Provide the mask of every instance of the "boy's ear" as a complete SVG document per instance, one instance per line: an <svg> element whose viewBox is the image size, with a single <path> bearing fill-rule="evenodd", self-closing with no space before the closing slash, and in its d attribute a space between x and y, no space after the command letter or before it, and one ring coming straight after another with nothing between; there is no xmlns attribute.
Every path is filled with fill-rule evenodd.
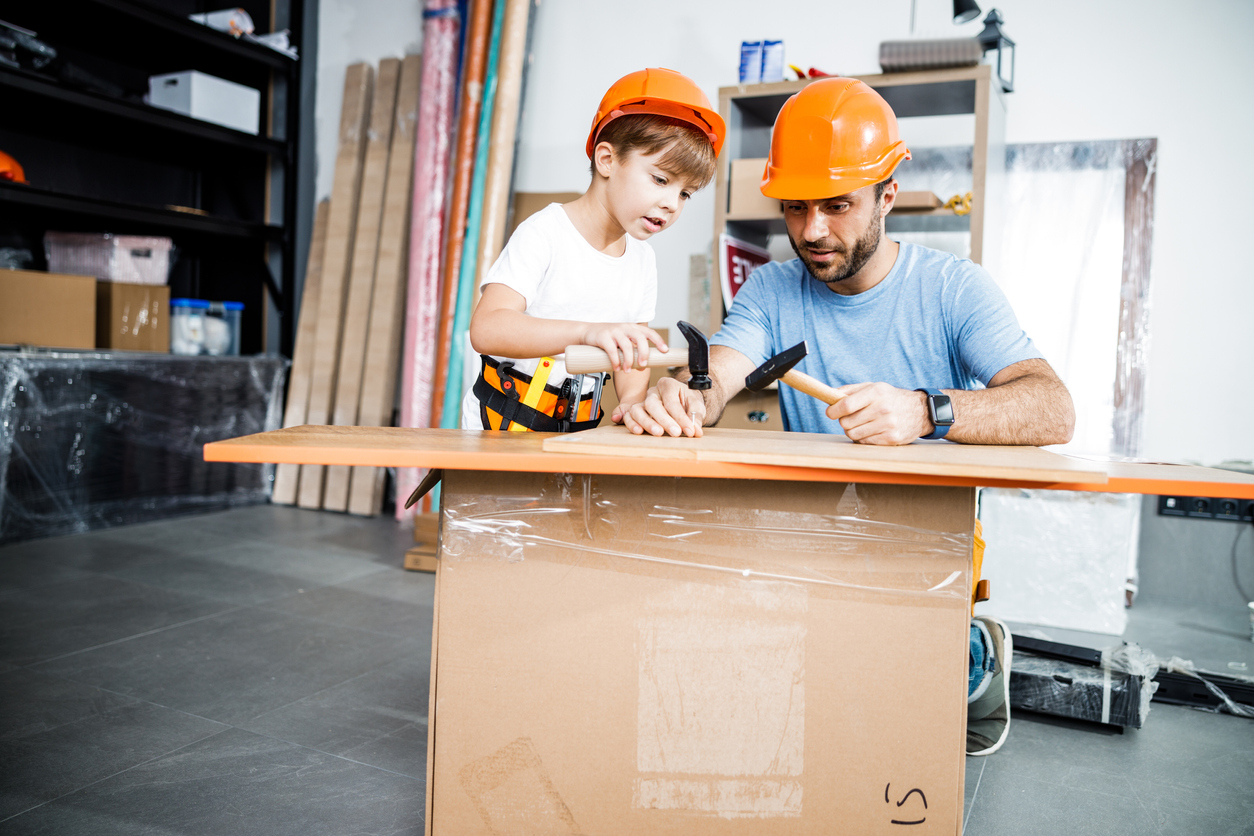
<svg viewBox="0 0 1254 836"><path fill-rule="evenodd" d="M615 160L615 153L611 144L607 142L601 142L594 147L593 156L594 171L602 177L608 177L611 169Z"/></svg>

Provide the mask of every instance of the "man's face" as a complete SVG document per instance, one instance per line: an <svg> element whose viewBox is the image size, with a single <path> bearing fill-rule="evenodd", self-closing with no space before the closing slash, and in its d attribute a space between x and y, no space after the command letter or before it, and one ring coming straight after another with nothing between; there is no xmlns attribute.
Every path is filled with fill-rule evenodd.
<svg viewBox="0 0 1254 836"><path fill-rule="evenodd" d="M790 243L811 274L817 279L830 285L844 281L858 274L878 249L882 238L881 200L876 198L876 187L872 185L839 197L822 200L782 201Z"/></svg>

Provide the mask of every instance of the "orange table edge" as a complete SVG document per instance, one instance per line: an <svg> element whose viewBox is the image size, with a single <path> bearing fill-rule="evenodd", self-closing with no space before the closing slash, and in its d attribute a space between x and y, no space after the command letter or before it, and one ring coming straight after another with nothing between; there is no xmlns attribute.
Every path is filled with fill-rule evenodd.
<svg viewBox="0 0 1254 836"><path fill-rule="evenodd" d="M204 444L204 460L210 462L310 464L521 472L541 472L825 482L846 482L964 487L1017 488L1158 495L1218 496L1239 499L1254 499L1254 476L1247 481L1216 481L1151 478L1119 474L1130 467L1119 463L1094 463L1095 468L1107 469L1108 482L1045 482L1029 480L980 478L670 459L605 456L542 452L539 446L544 434L513 434L506 443L512 448L508 452L420 447L400 447L391 443L377 446L315 442L296 433L290 428ZM454 439L463 431L407 430ZM359 428L317 427L322 431L344 430L345 441ZM369 428L380 434L397 432L396 428ZM1214 472L1237 476L1224 470Z"/></svg>

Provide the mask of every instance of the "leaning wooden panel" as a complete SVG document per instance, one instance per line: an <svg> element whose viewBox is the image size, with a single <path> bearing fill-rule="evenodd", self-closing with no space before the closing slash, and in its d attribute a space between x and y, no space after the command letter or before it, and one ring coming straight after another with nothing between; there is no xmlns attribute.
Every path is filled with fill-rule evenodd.
<svg viewBox="0 0 1254 836"><path fill-rule="evenodd" d="M289 376L288 394L283 427L290 427L306 424L317 326L317 313L329 207L329 200L322 200L316 208L313 233L306 269L292 363ZM292 505L296 502L300 466L292 464L277 465L271 501L278 504Z"/></svg>
<svg viewBox="0 0 1254 836"><path fill-rule="evenodd" d="M405 305L405 285L417 111L421 70L421 55L405 57L401 67L399 88L389 161L366 353L358 420L360 426L390 426L400 359L401 337ZM371 467L355 467L351 473L348 512L369 516L379 513L383 488L384 469Z"/></svg>
<svg viewBox="0 0 1254 836"><path fill-rule="evenodd" d="M373 71L370 65L361 63L347 67L340 124L339 150L336 158L318 315L318 325L307 424L326 424L330 422L342 330L345 292L352 253L368 122ZM301 469L298 503L302 508L321 508L324 468L311 466Z"/></svg>
<svg viewBox="0 0 1254 836"><path fill-rule="evenodd" d="M376 264L395 110L400 66L399 59L390 58L380 61L371 114L347 296L334 402L333 424L350 427L357 423ZM347 509L350 471L341 466L327 469L322 508L342 512Z"/></svg>

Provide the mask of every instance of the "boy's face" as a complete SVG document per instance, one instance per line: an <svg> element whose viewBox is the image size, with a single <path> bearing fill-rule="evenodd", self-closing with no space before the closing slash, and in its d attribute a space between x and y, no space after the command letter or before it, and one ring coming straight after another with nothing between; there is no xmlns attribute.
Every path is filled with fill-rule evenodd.
<svg viewBox="0 0 1254 836"><path fill-rule="evenodd" d="M696 190L695 186L681 177L658 166L667 149L648 155L632 151L619 157L611 151L607 161L601 154L601 148L609 148L608 144L603 144L597 148L598 166L607 178L607 208L625 232L638 240L646 240L677 221L687 201Z"/></svg>

